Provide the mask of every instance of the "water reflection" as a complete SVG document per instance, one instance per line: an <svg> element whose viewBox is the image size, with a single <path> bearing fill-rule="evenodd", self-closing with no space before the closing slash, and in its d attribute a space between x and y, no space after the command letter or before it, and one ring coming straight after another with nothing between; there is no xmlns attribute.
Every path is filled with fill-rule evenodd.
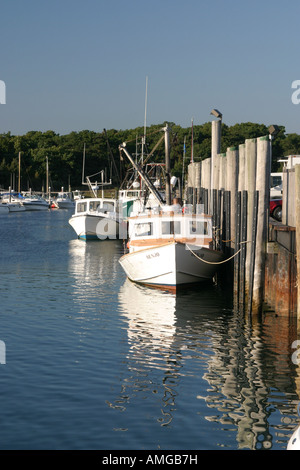
<svg viewBox="0 0 300 470"><path fill-rule="evenodd" d="M68 270L70 274L74 279L73 297L77 302L90 300L103 291L104 286L107 293L116 280L119 272L119 265L118 261L122 247L122 244L118 241L104 241L87 243L76 239L69 242L69 263Z"/></svg>
<svg viewBox="0 0 300 470"><path fill-rule="evenodd" d="M222 427L222 433L235 431L237 447L243 449L269 449L281 443L285 447L297 421L296 409L299 396L299 384L297 367L291 362L291 345L296 336L295 322L287 318L268 316L248 323L239 313L234 313L226 304L223 294L214 285L200 291L192 290L175 295L136 285L127 280L119 291L119 301L123 316L127 323L129 348L128 357L128 377L124 380L120 395L111 406L121 406L125 409L131 397L138 393L160 393L161 415L156 418L162 426L169 426L176 416L177 406L183 400L194 400L194 390L190 389L190 397L183 397L182 380L185 376L194 378L193 384L197 382L198 390L196 396L198 403L193 413L201 415L207 421Z"/></svg>
<svg viewBox="0 0 300 470"><path fill-rule="evenodd" d="M102 311L101 324L106 321L106 331L110 334L117 335L119 330L127 331L127 342L121 351L111 352L111 356L123 365L118 364L120 373L116 379L117 389L113 386L106 402L111 409L123 412L121 423L116 430L123 431L129 428L136 412L137 419L145 419L146 415L163 429L181 427L184 419L187 436L195 436L200 429L205 428L213 440L213 447L224 446L233 447L234 438L238 449L257 449L286 448L290 436L298 423L297 408L300 395L300 370L291 360L293 351L290 346L297 337L296 322L286 317L278 317L270 313L261 318L249 320L230 308L224 292L212 285L196 288L173 294L137 285L126 280L118 262L122 251L122 243L111 241L96 243L85 243L79 240L71 240L69 244L69 264L68 269L72 279L72 296L86 328L87 313L98 321ZM181 430L172 435L183 435ZM107 324L111 320L110 330Z"/></svg>

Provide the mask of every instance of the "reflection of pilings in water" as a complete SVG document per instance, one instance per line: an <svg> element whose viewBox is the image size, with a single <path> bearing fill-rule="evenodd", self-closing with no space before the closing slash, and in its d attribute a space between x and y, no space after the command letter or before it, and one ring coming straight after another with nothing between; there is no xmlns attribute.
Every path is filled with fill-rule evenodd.
<svg viewBox="0 0 300 470"><path fill-rule="evenodd" d="M258 323L253 331L248 327L246 328L238 314L235 314L222 343L222 352L211 360L209 366L209 371L204 377L216 390L214 398L207 396L206 401L209 406L219 409L223 415L214 419L223 423L233 422L237 427L237 438L240 448L246 448L255 449L258 442L265 448L271 447L271 439L268 430L268 416L266 403L268 396L268 388L265 383L262 366L262 349L260 325ZM220 374L223 380L221 384Z"/></svg>
<svg viewBox="0 0 300 470"><path fill-rule="evenodd" d="M199 293L174 296L150 289L139 287L127 281L121 290L119 300L125 322L128 329L128 346L127 365L128 375L124 378L122 390L112 405L126 407L138 393L150 393L157 397L158 407L154 405L157 421L163 426L168 426L176 416L176 404L181 398L178 384L195 369L190 369L190 360L200 373L201 391L197 398L204 398L207 409L217 410L206 415L205 419L229 426L231 432L235 426L239 448L260 449L272 448L270 414L277 410L285 417L286 411L290 413L292 407L290 403L295 387L289 353L289 348L293 338L284 336L284 341L277 338L276 331L290 331L278 316L275 324L263 322L259 317L254 317L251 321L242 314L226 309L223 297L219 299L215 288L208 296L205 291L199 300ZM279 396L287 392L287 402L279 405L272 403L272 394L269 389L278 390ZM157 308L160 304L162 316ZM208 386L202 385L206 379ZM277 428L273 426L275 430L280 430L280 424ZM133 306L132 298L137 299Z"/></svg>

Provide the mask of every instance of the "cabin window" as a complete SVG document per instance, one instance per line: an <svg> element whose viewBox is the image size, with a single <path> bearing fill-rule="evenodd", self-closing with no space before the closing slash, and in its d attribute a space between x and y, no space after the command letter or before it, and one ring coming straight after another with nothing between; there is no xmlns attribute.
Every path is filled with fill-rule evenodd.
<svg viewBox="0 0 300 470"><path fill-rule="evenodd" d="M127 193L127 197L134 197L138 198L139 196L139 192L137 191L128 191Z"/></svg>
<svg viewBox="0 0 300 470"><path fill-rule="evenodd" d="M135 236L139 237L144 236L151 236L153 233L153 224L152 222L149 222L145 223L139 223L135 225Z"/></svg>
<svg viewBox="0 0 300 470"><path fill-rule="evenodd" d="M80 203L77 206L77 210L78 214L80 212L86 212L87 204L85 202L83 203L84 202Z"/></svg>
<svg viewBox="0 0 300 470"><path fill-rule="evenodd" d="M190 222L190 234L195 235L207 235L208 233L208 229L207 222L203 220L194 220Z"/></svg>
<svg viewBox="0 0 300 470"><path fill-rule="evenodd" d="M114 203L109 201L104 201L103 204L103 210L105 211L109 211L113 212L114 210Z"/></svg>
<svg viewBox="0 0 300 470"><path fill-rule="evenodd" d="M180 234L181 232L181 225L180 221L162 221L162 235L176 234Z"/></svg>
<svg viewBox="0 0 300 470"><path fill-rule="evenodd" d="M277 186L281 185L282 181L282 180L281 176L271 176L272 182L272 186Z"/></svg>
<svg viewBox="0 0 300 470"><path fill-rule="evenodd" d="M91 201L89 204L89 210L92 212L98 211L97 210L100 205L100 202L96 201Z"/></svg>

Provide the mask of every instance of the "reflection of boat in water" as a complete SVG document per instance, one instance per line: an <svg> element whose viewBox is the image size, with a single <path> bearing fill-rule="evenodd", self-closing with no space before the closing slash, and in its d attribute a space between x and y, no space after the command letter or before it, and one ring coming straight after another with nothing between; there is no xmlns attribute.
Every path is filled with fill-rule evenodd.
<svg viewBox="0 0 300 470"><path fill-rule="evenodd" d="M110 284L116 281L119 270L119 266L118 261L122 247L122 245L118 240L114 241L104 241L100 244L96 243L86 244L80 240L76 239L69 242L69 272L74 278L74 289L72 293L75 299L89 301L93 296L96 297L102 294L104 290L109 293ZM104 285L108 289L103 289Z"/></svg>
<svg viewBox="0 0 300 470"><path fill-rule="evenodd" d="M155 342L162 342L167 338L172 338L175 333L175 322L176 296L173 294L154 289L147 289L143 286L137 285L127 279L121 288L119 294L119 302L126 317L128 321L128 337L134 336L138 330L140 335L144 333L149 340L157 338ZM143 340L143 349L147 343L145 337ZM136 329L138 323L141 328Z"/></svg>
<svg viewBox="0 0 300 470"><path fill-rule="evenodd" d="M221 307L224 303L224 297L218 295L215 286L209 286L201 297L193 287L177 294L137 284L126 279L119 292L118 300L121 316L127 325L128 344L129 348L127 357L130 380L125 380L122 386L122 391L115 404L110 402L109 406L113 408L122 403L124 409L129 399L131 386L136 390L143 388L150 390L161 398L161 406L157 409L158 414L156 418L161 426L168 426L174 418L179 385L183 377L192 374L188 364L193 355L197 355L197 349L201 343L201 337L205 336L201 330L206 328L204 323L208 322L207 329L211 328L210 322L216 321L228 312L224 313ZM153 370L162 375L158 382L153 381Z"/></svg>
<svg viewBox="0 0 300 470"><path fill-rule="evenodd" d="M122 401L124 409L134 396L132 390L148 389L150 394L160 392L162 416L158 420L164 427L176 418L176 410L183 406L186 400L193 400L193 410L203 419L204 425L216 430L222 427L236 433L237 448L243 449L270 449L276 436L280 435L279 441L282 445L284 435L291 424L285 426L283 421L278 427L271 422L270 413L271 404L282 416L282 420L293 414L294 407L290 405L293 380L289 360L283 363L280 353L274 363L268 359L273 358L274 338L280 319L274 324L269 325L268 336L262 333L263 329L259 321L249 327L246 320L237 312L232 311L219 288L213 285L201 290L201 296L197 288L190 288L176 294L149 288L131 282L127 279L119 290L119 303L122 317L127 324L128 338L128 377L124 380L119 398L114 401L118 404ZM284 406L277 403L278 393L287 395ZM187 382L195 388L185 391L185 377L189 377ZM216 441L220 446L224 443Z"/></svg>
<svg viewBox="0 0 300 470"><path fill-rule="evenodd" d="M7 205L2 203L0 203L0 212L1 216L3 214L7 214L9 213L9 209Z"/></svg>

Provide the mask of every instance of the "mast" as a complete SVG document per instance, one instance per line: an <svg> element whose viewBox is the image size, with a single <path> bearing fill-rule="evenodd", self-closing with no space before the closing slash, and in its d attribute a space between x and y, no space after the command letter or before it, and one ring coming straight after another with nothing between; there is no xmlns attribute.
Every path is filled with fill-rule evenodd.
<svg viewBox="0 0 300 470"><path fill-rule="evenodd" d="M48 156L46 156L46 194L48 195L48 199L50 199L49 188L49 171Z"/></svg>
<svg viewBox="0 0 300 470"><path fill-rule="evenodd" d="M83 157L83 161L82 176L82 184L84 184L84 180L85 164L85 157L86 145L84 142Z"/></svg>
<svg viewBox="0 0 300 470"><path fill-rule="evenodd" d="M192 119L192 130L191 145L191 161L189 162L193 163L194 161L193 142L193 137L194 139L193 132L193 117Z"/></svg>
<svg viewBox="0 0 300 470"><path fill-rule="evenodd" d="M129 153L126 148L126 143L124 143L119 146L119 150L124 152L127 157L135 169L138 173L142 180L147 186L155 198L159 205L163 205L165 203L164 202L160 194L155 187L144 171L142 167L142 166L135 162L134 158Z"/></svg>
<svg viewBox="0 0 300 470"><path fill-rule="evenodd" d="M165 161L166 181L166 203L167 205L171 205L171 195L170 174L170 147L169 128L167 123L164 129L165 135Z"/></svg>
<svg viewBox="0 0 300 470"><path fill-rule="evenodd" d="M146 124L147 106L147 97L148 91L147 93L148 85L148 76L146 76L146 84L145 101L145 107L144 124L144 134L142 140L142 154L141 158L142 160L142 164L143 166L144 151L144 147L146 143Z"/></svg>
<svg viewBox="0 0 300 470"><path fill-rule="evenodd" d="M186 136L184 137L183 154L183 159L182 176L182 190L183 192L184 182L184 165L185 161L186 147Z"/></svg>
<svg viewBox="0 0 300 470"><path fill-rule="evenodd" d="M21 181L21 176L20 172L21 168L21 152L19 152L19 168L18 183L18 192L20 195Z"/></svg>

